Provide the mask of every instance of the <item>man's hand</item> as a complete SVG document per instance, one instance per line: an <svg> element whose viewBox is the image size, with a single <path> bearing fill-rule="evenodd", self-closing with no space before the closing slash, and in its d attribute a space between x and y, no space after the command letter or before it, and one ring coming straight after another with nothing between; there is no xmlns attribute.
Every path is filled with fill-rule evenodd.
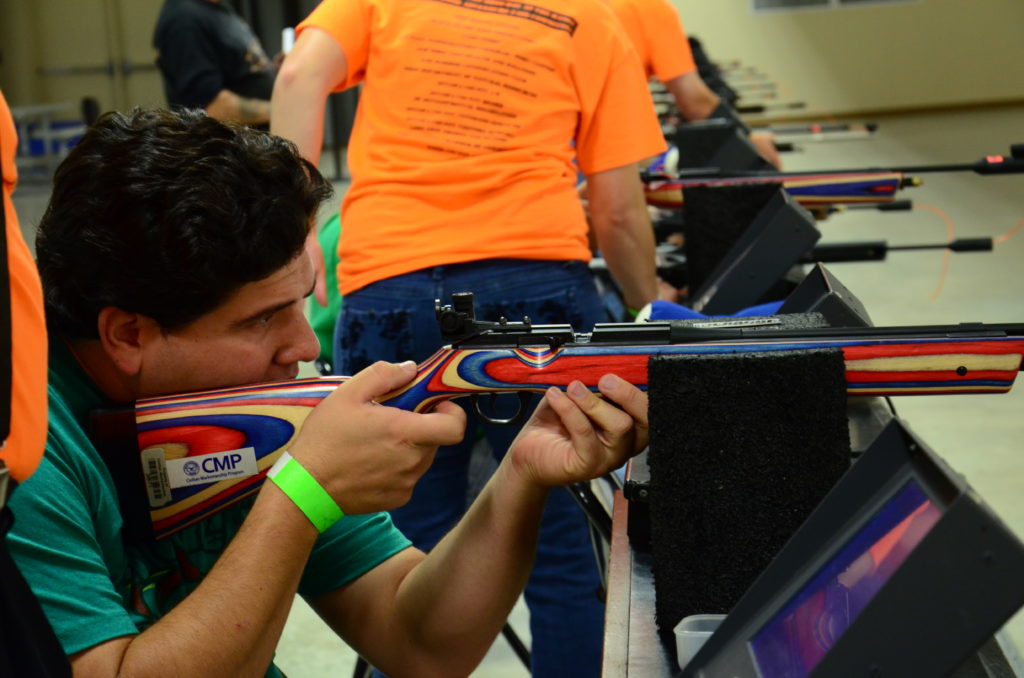
<svg viewBox="0 0 1024 678"><path fill-rule="evenodd" d="M571 383L564 393L553 387L547 391L545 398L515 440L509 453L513 467L524 477L541 486L555 486L588 480L612 471L646 447L648 438L647 395L618 376L608 374L599 379L598 387L605 400L592 393L578 381Z"/></svg>
<svg viewBox="0 0 1024 678"><path fill-rule="evenodd" d="M775 145L775 136L770 132L752 132L748 137L760 155L777 170L782 170L782 163L780 155Z"/></svg>
<svg viewBox="0 0 1024 678"><path fill-rule="evenodd" d="M391 364L379 361L353 377L315 407L305 422L290 452L331 495L346 514L360 514L394 509L407 502L416 483L432 462L438 446L455 444L463 438L466 425L465 413L459 406L449 402L440 403L430 414L418 414L378 404L376 399L409 383L416 374L415 363Z"/></svg>

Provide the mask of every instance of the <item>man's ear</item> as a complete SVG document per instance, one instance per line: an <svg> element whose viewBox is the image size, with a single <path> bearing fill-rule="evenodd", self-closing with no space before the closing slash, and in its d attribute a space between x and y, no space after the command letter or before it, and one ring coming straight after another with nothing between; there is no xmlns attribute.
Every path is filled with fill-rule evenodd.
<svg viewBox="0 0 1024 678"><path fill-rule="evenodd" d="M121 372L129 376L138 374L142 365L142 360L147 331L153 321L147 317L114 307L103 307L98 314L98 325L99 339L105 353Z"/></svg>

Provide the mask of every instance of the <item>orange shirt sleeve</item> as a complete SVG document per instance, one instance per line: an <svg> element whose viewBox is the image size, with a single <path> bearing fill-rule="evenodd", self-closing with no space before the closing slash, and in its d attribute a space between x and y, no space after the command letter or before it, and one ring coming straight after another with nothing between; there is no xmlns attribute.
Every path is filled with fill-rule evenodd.
<svg viewBox="0 0 1024 678"><path fill-rule="evenodd" d="M610 67L600 80L582 80L580 85L582 109L576 144L578 164L583 174L591 174L639 161L663 151L666 146L636 52L630 49L628 39L623 32L621 40L613 40L604 35L604 49L617 50ZM621 26L614 22L608 30L622 30Z"/></svg>
<svg viewBox="0 0 1024 678"><path fill-rule="evenodd" d="M622 24L636 51L647 76L656 78L663 83L697 69L683 24L674 6L667 0L608 0L609 4Z"/></svg>
<svg viewBox="0 0 1024 678"><path fill-rule="evenodd" d="M45 443L47 418L47 343L40 281L34 261L24 241L11 198L18 177L14 160L17 138L12 118L5 99L0 91L0 142L3 183L2 198L6 227L11 302L12 362L11 430L0 455L17 481L24 481L35 469L42 455Z"/></svg>
<svg viewBox="0 0 1024 678"><path fill-rule="evenodd" d="M295 33L299 34L308 27L313 26L328 33L344 51L348 64L348 72L345 82L339 83L334 91L340 91L359 84L365 76L369 52L369 24L372 11L380 11L379 7L371 9L370 5L362 0L346 0L342 2L323 0L309 16L298 25Z"/></svg>
<svg viewBox="0 0 1024 678"><path fill-rule="evenodd" d="M683 24L674 6L667 0L641 0L643 9L642 15L648 37L654 74L660 82L666 82L697 69Z"/></svg>

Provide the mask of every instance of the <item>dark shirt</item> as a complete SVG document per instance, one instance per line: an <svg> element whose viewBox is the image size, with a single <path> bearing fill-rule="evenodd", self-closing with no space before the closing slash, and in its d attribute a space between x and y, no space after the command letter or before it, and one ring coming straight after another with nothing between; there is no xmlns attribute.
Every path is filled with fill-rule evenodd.
<svg viewBox="0 0 1024 678"><path fill-rule="evenodd" d="M226 89L246 98L270 100L275 73L261 45L249 26L225 0L216 3L205 0L165 0L154 31L153 43L158 52L157 63L162 73L167 101L171 107L205 108L221 90Z"/></svg>

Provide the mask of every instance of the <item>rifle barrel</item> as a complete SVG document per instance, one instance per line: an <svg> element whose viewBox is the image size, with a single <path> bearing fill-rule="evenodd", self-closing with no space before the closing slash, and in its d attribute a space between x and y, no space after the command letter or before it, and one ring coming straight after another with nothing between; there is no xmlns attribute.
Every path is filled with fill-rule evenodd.
<svg viewBox="0 0 1024 678"><path fill-rule="evenodd" d="M813 262L830 263L859 261L883 261L889 251L910 251L947 249L953 252L968 252L993 251L993 240L989 238L965 238L942 243L903 245L890 246L885 240L819 244L800 260L807 264Z"/></svg>

